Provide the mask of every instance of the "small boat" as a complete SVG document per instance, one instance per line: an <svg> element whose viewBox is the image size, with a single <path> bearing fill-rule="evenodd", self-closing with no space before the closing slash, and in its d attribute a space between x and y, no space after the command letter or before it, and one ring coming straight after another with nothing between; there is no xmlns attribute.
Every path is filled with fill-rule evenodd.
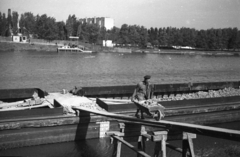
<svg viewBox="0 0 240 157"><path fill-rule="evenodd" d="M92 53L92 51L88 50L84 50L84 48L80 47L82 48L78 47L74 47L66 46L61 46L63 47L58 47L57 50L57 52L64 51L76 52L87 53Z"/></svg>

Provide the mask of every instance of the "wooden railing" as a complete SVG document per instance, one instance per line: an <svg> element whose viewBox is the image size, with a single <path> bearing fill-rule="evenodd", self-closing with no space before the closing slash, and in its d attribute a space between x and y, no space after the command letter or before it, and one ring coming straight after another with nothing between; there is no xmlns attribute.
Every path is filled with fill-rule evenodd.
<svg viewBox="0 0 240 157"><path fill-rule="evenodd" d="M161 152L162 157L166 157L166 146L175 150L182 152L183 156L188 156L195 157L192 139L195 138L196 134L231 140L240 142L240 131L238 130L225 129L221 128L207 126L192 124L176 122L167 121L163 120L159 121L140 119L133 117L124 115L120 115L103 111L91 110L87 108L79 107L73 107L73 109L92 113L116 119L127 123L140 125L144 127L148 126L161 129L163 131L157 132L152 133L154 134L149 134L143 130L146 130L142 128L140 132L140 136L138 132L135 136L139 136L138 144L138 148L133 147L133 146L122 138L127 134L125 134L123 124L119 132L113 131L115 132L110 131L106 133L114 139L117 140L115 150L115 156L120 157L121 153L121 143L127 145L130 149L134 150L137 154L146 157L150 155L144 153L145 151L145 140L150 139L154 142L156 142L155 152L154 156L158 156ZM179 131L183 133L182 138L183 149L177 148L166 143L168 131Z"/></svg>

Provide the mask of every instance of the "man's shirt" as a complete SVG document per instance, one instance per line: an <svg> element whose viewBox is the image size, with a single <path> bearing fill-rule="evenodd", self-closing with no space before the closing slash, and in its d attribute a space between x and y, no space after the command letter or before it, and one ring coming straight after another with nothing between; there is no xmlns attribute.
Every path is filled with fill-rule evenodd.
<svg viewBox="0 0 240 157"><path fill-rule="evenodd" d="M150 89L150 85L148 82L147 84L143 81L139 83L138 83L135 90L136 90L135 97L138 101L146 100L150 98L151 88Z"/></svg>

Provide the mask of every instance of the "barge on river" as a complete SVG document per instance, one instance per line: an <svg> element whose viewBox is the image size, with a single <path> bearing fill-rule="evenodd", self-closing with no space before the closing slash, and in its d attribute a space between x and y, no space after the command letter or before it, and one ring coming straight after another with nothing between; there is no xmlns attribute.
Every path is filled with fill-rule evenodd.
<svg viewBox="0 0 240 157"><path fill-rule="evenodd" d="M112 113L134 116L137 107L129 100L136 85L127 85L125 86L86 87L79 88L75 95L62 93L49 93L37 88L17 89L0 89L0 101L10 103L21 101L32 100L33 93L38 93L39 98L47 100L50 104L40 106L38 109L31 106L20 106L21 110L0 111L0 150L4 149L35 145L70 141L86 139L99 138L104 137L107 130L119 130L118 123L122 122L115 119L93 114L88 112L77 112L62 104L72 104L77 103L80 99L86 101L85 105L87 106L94 102L101 108ZM239 121L240 117L240 94L236 93L239 91L240 81L233 82L219 82L197 83L167 84L158 84L154 85L154 98L161 100L161 104L165 107L165 120L205 125L211 125L217 123L222 123L226 122ZM176 97L186 95L193 95L193 93L210 92L215 94L211 94L206 97L191 98L185 97L177 100ZM235 93L218 97L214 91L229 89L236 89ZM124 130L130 132L139 131L139 127L135 125L131 125L132 128Z"/></svg>
<svg viewBox="0 0 240 157"><path fill-rule="evenodd" d="M57 50L57 52L71 52L86 53L92 53L92 51L90 50L86 50L82 47L75 47L65 46L61 46L63 47L58 47Z"/></svg>

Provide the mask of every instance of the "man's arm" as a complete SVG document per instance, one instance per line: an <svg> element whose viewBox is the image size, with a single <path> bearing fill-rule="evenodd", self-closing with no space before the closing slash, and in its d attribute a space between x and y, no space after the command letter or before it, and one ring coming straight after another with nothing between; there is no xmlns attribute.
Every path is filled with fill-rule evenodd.
<svg viewBox="0 0 240 157"><path fill-rule="evenodd" d="M152 99L154 94L154 85L150 84L147 92L147 97L148 99Z"/></svg>
<svg viewBox="0 0 240 157"><path fill-rule="evenodd" d="M135 89L134 90L131 100L133 102L137 101L136 100L136 95L139 88L139 84L137 84Z"/></svg>
<svg viewBox="0 0 240 157"><path fill-rule="evenodd" d="M135 100L136 93L136 89L135 87L133 94L131 98L131 101L134 102Z"/></svg>

